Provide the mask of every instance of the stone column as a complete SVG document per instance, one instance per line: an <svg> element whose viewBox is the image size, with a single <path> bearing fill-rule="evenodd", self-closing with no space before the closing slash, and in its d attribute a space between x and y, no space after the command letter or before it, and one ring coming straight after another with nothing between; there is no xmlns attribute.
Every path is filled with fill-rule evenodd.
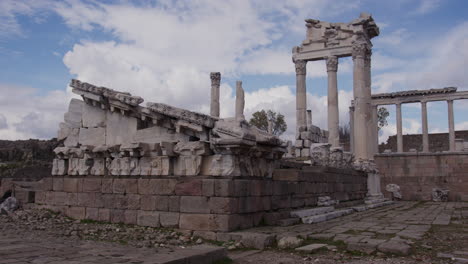
<svg viewBox="0 0 468 264"><path fill-rule="evenodd" d="M328 79L328 133L328 143L333 147L339 147L339 118L338 95L337 80L338 58L335 56L331 56L326 59Z"/></svg>
<svg viewBox="0 0 468 264"><path fill-rule="evenodd" d="M371 157L372 159L373 155L378 154L378 144L379 146L378 137L378 130L379 132L378 125L378 105L372 105L371 108L372 113L370 114L372 115L371 120L372 120L371 125L372 139L373 137L372 144L371 142L372 148Z"/></svg>
<svg viewBox="0 0 468 264"><path fill-rule="evenodd" d="M429 148L428 131L427 111L427 102L423 101L421 103L422 125L422 138L423 152L429 152Z"/></svg>
<svg viewBox="0 0 468 264"><path fill-rule="evenodd" d="M210 73L211 83L211 95L210 114L211 116L218 117L220 116L220 100L219 102L220 94L220 81L221 77L220 72L212 72Z"/></svg>
<svg viewBox="0 0 468 264"><path fill-rule="evenodd" d="M312 125L312 112L311 110L307 110L307 127L313 126Z"/></svg>
<svg viewBox="0 0 468 264"><path fill-rule="evenodd" d="M369 50L367 43L358 43L353 46L353 82L354 104L354 152L356 161L369 159L368 146L368 118L370 110L369 108L370 100L370 93L366 91L367 87L367 73L365 70L365 57Z"/></svg>
<svg viewBox="0 0 468 264"><path fill-rule="evenodd" d="M242 87L242 81L237 81L236 84L236 99L235 112L235 116L236 120L240 121L241 120L245 120L244 111L245 102L244 95L244 91Z"/></svg>
<svg viewBox="0 0 468 264"><path fill-rule="evenodd" d="M350 122L349 120L350 134L350 152L354 154L354 106L350 106L349 108ZM353 102L352 103L353 105Z"/></svg>
<svg viewBox="0 0 468 264"><path fill-rule="evenodd" d="M403 152L403 144L402 125L402 116L401 107L401 103L397 103L399 104L396 104L396 113L397 131L397 152Z"/></svg>
<svg viewBox="0 0 468 264"><path fill-rule="evenodd" d="M456 150L455 143L455 136L454 119L453 104L453 100L447 100L448 108L448 119L449 137L449 151L454 151Z"/></svg>
<svg viewBox="0 0 468 264"><path fill-rule="evenodd" d="M368 112L366 114L367 129L368 129L367 133L370 142L367 144L368 150L369 159L374 159L374 155L377 153L376 148L378 148L378 142L376 145L377 137L378 133L376 133L377 125L377 121L376 123L377 118L374 119L374 114L373 110L371 103L372 99L371 98L371 59L372 51L369 49L365 54L364 60L365 82L365 92L366 98L369 98Z"/></svg>
<svg viewBox="0 0 468 264"><path fill-rule="evenodd" d="M307 105L306 90L306 61L302 60L295 60L296 78L296 133L300 133L301 131L306 130L307 123L306 110Z"/></svg>

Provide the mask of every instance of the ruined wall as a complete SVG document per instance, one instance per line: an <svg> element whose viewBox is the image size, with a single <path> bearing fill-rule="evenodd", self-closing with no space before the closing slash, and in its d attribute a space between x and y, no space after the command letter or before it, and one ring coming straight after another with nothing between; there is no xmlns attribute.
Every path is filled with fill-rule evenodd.
<svg viewBox="0 0 468 264"><path fill-rule="evenodd" d="M468 201L468 153L457 152L455 153L438 153L424 154L420 153L380 154L375 157L376 162L381 175L381 182L382 190L387 197L391 197L389 193L385 191L385 185L392 183L400 186L402 195L404 200L431 200L432 188L440 188L450 190L449 199L453 201L459 200Z"/></svg>
<svg viewBox="0 0 468 264"><path fill-rule="evenodd" d="M449 150L449 138L448 133L434 133L428 135L429 141L429 152L440 152ZM422 151L422 134L415 134L411 135L403 135L403 148L404 152L409 152L410 149L415 149L418 151ZM397 152L397 140L396 135L389 137L386 144L379 144L379 152L382 153L387 149L391 149L393 152ZM468 141L468 131L455 131L455 139L463 139L464 141Z"/></svg>
<svg viewBox="0 0 468 264"><path fill-rule="evenodd" d="M62 212L71 217L78 219L88 219L111 222L119 222L149 226L176 227L183 229L214 231L229 231L247 228L263 224L274 224L276 220L289 217L288 212L293 208L315 206L319 196L328 196L343 201L364 199L367 190L365 174L346 169L317 168L313 169L279 169L274 172L273 178L249 177L213 177L201 176L179 177L133 177L57 176L43 179L42 190L35 193L35 203L43 207Z"/></svg>

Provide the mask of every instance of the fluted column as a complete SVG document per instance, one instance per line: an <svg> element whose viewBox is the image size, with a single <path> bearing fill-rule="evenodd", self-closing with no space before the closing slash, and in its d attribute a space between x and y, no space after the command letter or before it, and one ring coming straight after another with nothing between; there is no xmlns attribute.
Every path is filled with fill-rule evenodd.
<svg viewBox="0 0 468 264"><path fill-rule="evenodd" d="M427 102L423 101L421 103L422 125L422 138L423 152L429 152L429 148L428 131L427 111Z"/></svg>
<svg viewBox="0 0 468 264"><path fill-rule="evenodd" d="M328 131L329 131L328 138L328 143L333 147L339 147L339 119L338 96L337 80L338 58L335 56L329 56L326 60L328 79Z"/></svg>
<svg viewBox="0 0 468 264"><path fill-rule="evenodd" d="M302 60L295 60L296 78L296 128L297 126L296 133L302 130L304 130L307 125L306 109L307 105L306 90L306 61Z"/></svg>
<svg viewBox="0 0 468 264"><path fill-rule="evenodd" d="M366 114L367 130L368 128L367 134L369 138L369 141L367 145L368 149L368 154L370 159L373 159L376 152L376 147L378 147L376 144L376 140L377 132L376 134L377 124L373 117L373 109L371 105L371 59L372 51L369 49L365 54L364 60L365 82L365 94L366 98L369 98L368 111Z"/></svg>
<svg viewBox="0 0 468 264"><path fill-rule="evenodd" d="M379 152L378 149L378 106L376 105L374 105L370 107L372 112L371 115L371 124L372 140L372 144L371 142L372 148L371 157Z"/></svg>
<svg viewBox="0 0 468 264"><path fill-rule="evenodd" d="M397 114L396 118L397 126L397 152L403 152L403 144L402 125L402 119L401 104L399 103L397 104L396 105L396 110Z"/></svg>
<svg viewBox="0 0 468 264"><path fill-rule="evenodd" d="M455 136L454 119L453 104L453 100L449 100L447 101L448 107L448 119L449 137L449 151L454 151L456 150L455 143Z"/></svg>
<svg viewBox="0 0 468 264"><path fill-rule="evenodd" d="M365 160L369 159L368 146L368 123L370 111L369 107L371 98L370 97L370 92L366 91L367 87L367 73L365 69L365 57L370 49L366 42L353 45L353 82L354 104L354 152L356 160Z"/></svg>
<svg viewBox="0 0 468 264"><path fill-rule="evenodd" d="M350 106L349 108L350 122L349 120L350 134L350 152L353 153L354 153L354 106ZM353 102L352 103L353 105Z"/></svg>
<svg viewBox="0 0 468 264"><path fill-rule="evenodd" d="M211 80L211 95L210 114L211 116L218 117L220 116L220 100L219 102L220 94L219 90L220 88L220 81L221 77L220 72L211 72L210 76Z"/></svg>

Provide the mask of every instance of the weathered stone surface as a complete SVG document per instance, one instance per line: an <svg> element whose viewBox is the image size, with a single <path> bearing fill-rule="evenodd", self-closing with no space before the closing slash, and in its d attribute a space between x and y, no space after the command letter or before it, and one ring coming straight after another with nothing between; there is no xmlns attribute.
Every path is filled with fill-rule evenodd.
<svg viewBox="0 0 468 264"><path fill-rule="evenodd" d="M64 119L65 121L70 127L77 128L81 127L82 117L82 110L84 102L80 100L76 99L71 99L69 106L68 112L64 114Z"/></svg>
<svg viewBox="0 0 468 264"><path fill-rule="evenodd" d="M160 216L159 212L155 212L138 210L137 215L137 223L138 225L156 227L160 227Z"/></svg>
<svg viewBox="0 0 468 264"><path fill-rule="evenodd" d="M162 227L178 227L179 223L180 214L177 212L161 212L160 215L160 223Z"/></svg>
<svg viewBox="0 0 468 264"><path fill-rule="evenodd" d="M105 144L106 140L106 132L105 128L99 127L95 127L97 128L80 128L79 134L79 138L78 143L82 145L97 146Z"/></svg>
<svg viewBox="0 0 468 264"><path fill-rule="evenodd" d="M317 243L319 244L311 244L304 246L296 248L294 249L297 251L308 253L312 253L318 251L318 250L326 248L329 245L325 244L321 244Z"/></svg>
<svg viewBox="0 0 468 264"><path fill-rule="evenodd" d="M104 127L106 124L106 112L100 108L96 106L94 106L87 104L83 104L82 125L83 127L87 128L100 127Z"/></svg>
<svg viewBox="0 0 468 264"><path fill-rule="evenodd" d="M386 253L390 253L402 255L409 255L411 248L410 246L402 242L390 241L389 241L381 244L377 247L379 251Z"/></svg>
<svg viewBox="0 0 468 264"><path fill-rule="evenodd" d="M281 238L278 242L278 248L283 249L296 248L300 246L303 242L303 239L296 237L290 236L289 236Z"/></svg>
<svg viewBox="0 0 468 264"><path fill-rule="evenodd" d="M137 122L136 118L126 116L116 112L112 112L106 111L106 127L105 131L106 139L106 145L112 146L113 145L119 145L125 143L130 143L132 140L137 129Z"/></svg>

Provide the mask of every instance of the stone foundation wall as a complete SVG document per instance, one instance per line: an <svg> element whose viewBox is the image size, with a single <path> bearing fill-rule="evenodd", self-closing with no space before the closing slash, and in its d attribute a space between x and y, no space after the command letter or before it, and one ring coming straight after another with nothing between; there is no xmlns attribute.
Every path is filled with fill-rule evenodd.
<svg viewBox="0 0 468 264"><path fill-rule="evenodd" d="M39 206L63 212L72 218L124 223L158 227L172 227L202 231L231 231L266 224L274 224L277 220L288 217L289 211L294 208L311 207L316 206L318 196L328 196L343 201L364 199L367 190L365 174L353 171L323 168L313 169L281 169L274 172L273 179L245 177L230 178L197 176L189 177L169 177L147 178L117 177L111 178L91 176L58 176L42 179L42 190L35 192L35 203Z"/></svg>
<svg viewBox="0 0 468 264"><path fill-rule="evenodd" d="M376 162L381 175L381 183L382 191L386 197L390 197L390 193L385 191L385 185L392 183L400 186L402 195L404 200L431 200L431 194L433 188L449 189L449 200L454 201L462 200L468 202L468 153L458 152L456 153L426 153L428 154L418 153L380 154L375 157Z"/></svg>

